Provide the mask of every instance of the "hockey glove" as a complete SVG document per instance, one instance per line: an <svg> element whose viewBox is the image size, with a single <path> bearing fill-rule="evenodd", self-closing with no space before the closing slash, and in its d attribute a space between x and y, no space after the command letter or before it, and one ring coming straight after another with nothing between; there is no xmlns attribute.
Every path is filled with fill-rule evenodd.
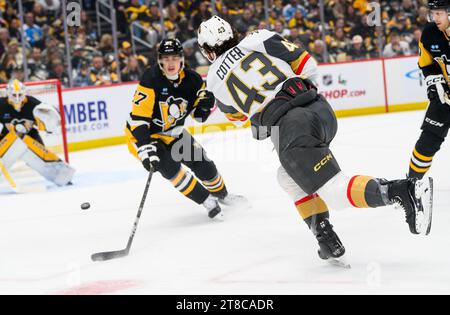
<svg viewBox="0 0 450 315"><path fill-rule="evenodd" d="M425 82L427 87L427 91L428 97L431 100L437 97L439 98L439 100L442 104L446 104L450 106L450 89L443 75L430 75L426 77Z"/></svg>
<svg viewBox="0 0 450 315"><path fill-rule="evenodd" d="M20 136L26 135L31 130L30 126L26 122L22 123L21 122L19 123L14 124L14 129L16 133Z"/></svg>
<svg viewBox="0 0 450 315"><path fill-rule="evenodd" d="M157 170L158 172L160 159L157 154L158 148L158 141L154 141L149 144L144 145L138 148L138 155L141 160L144 167L148 172L152 171L156 172Z"/></svg>
<svg viewBox="0 0 450 315"><path fill-rule="evenodd" d="M199 101L197 106L193 114L193 117L199 122L204 122L208 119L215 104L215 99L214 94L206 90L200 90L197 94L199 98Z"/></svg>

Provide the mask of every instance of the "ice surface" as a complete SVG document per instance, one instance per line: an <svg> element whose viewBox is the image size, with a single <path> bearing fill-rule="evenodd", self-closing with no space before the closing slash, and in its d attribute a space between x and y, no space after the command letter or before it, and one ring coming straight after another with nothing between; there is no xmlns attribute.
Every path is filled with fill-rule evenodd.
<svg viewBox="0 0 450 315"><path fill-rule="evenodd" d="M210 222L204 209L186 199L158 174L154 178L131 253L128 257L114 261L94 263L89 260L93 252L121 249L125 247L144 187L146 174L140 164L129 155L125 145L71 154L73 166L78 170L73 186L60 189L49 184L47 193L13 195L2 180L0 188L0 294L228 294L407 293L450 293L450 183L449 174L450 144L446 143L436 158L431 173L435 179L435 206L433 230L429 237L415 236L409 233L402 211L391 208L360 210L350 209L332 213L332 221L347 249L351 271L330 266L318 258L316 241L300 218L291 201L276 182L277 160L270 141L258 142L251 139L250 129L205 135L198 137L221 172L231 192L244 194L253 206L247 209L225 209L226 222ZM331 147L347 175L363 174L392 179L403 177L407 171L410 154L418 136L423 112L405 113L341 119L339 133ZM80 210L82 202L91 202L90 210Z"/></svg>

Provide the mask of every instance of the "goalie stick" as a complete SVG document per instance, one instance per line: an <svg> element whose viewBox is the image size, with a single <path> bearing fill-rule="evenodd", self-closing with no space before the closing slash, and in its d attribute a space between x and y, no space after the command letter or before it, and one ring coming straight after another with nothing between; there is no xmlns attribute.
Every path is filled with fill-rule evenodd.
<svg viewBox="0 0 450 315"><path fill-rule="evenodd" d="M14 192L19 194L28 193L37 193L44 192L47 190L45 185L44 185L22 186L17 184L17 183L11 175L7 168L5 166L1 160L0 163L0 172L6 180L9 185Z"/></svg>
<svg viewBox="0 0 450 315"><path fill-rule="evenodd" d="M132 244L137 228L144 206L147 196L150 185L154 171L150 170L143 195L141 201L137 214L126 248L122 250L96 253L91 256L92 261L96 262L97 261L103 261L110 260L127 256L129 254Z"/></svg>

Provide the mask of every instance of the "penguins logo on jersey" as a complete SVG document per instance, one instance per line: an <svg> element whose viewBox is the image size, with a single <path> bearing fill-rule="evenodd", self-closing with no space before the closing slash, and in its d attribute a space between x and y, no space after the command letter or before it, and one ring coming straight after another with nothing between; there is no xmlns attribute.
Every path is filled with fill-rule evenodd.
<svg viewBox="0 0 450 315"><path fill-rule="evenodd" d="M13 125L17 132L22 133L27 133L27 131L31 129L33 125L33 121L32 121L25 119L13 119L9 124L8 122L7 127L10 131L11 130Z"/></svg>
<svg viewBox="0 0 450 315"><path fill-rule="evenodd" d="M444 77L448 84L450 84L450 61L445 54L440 57L435 57L434 59L439 65L444 76Z"/></svg>
<svg viewBox="0 0 450 315"><path fill-rule="evenodd" d="M164 132L173 126L180 120L181 120L186 116L188 103L185 99L181 98L176 98L171 96L164 102L159 102L160 109L161 115L161 120L157 119L153 120L155 124L163 128Z"/></svg>

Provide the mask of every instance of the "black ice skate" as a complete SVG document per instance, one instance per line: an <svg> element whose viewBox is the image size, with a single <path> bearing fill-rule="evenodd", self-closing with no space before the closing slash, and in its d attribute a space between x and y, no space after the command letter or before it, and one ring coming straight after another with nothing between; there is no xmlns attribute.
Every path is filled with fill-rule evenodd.
<svg viewBox="0 0 450 315"><path fill-rule="evenodd" d="M330 223L328 218L317 223L313 228L313 232L317 239L319 244L320 249L318 250L318 254L321 259L326 260L332 264L347 268L351 267L345 261L344 257L345 252L345 248L336 233L334 232L333 227Z"/></svg>
<svg viewBox="0 0 450 315"><path fill-rule="evenodd" d="M427 235L431 232L433 203L433 182L432 178L424 178L422 181L415 178L408 178L408 179L392 181L387 183L389 187L388 190L388 196L390 201L404 209L407 223L408 223L411 233Z"/></svg>

